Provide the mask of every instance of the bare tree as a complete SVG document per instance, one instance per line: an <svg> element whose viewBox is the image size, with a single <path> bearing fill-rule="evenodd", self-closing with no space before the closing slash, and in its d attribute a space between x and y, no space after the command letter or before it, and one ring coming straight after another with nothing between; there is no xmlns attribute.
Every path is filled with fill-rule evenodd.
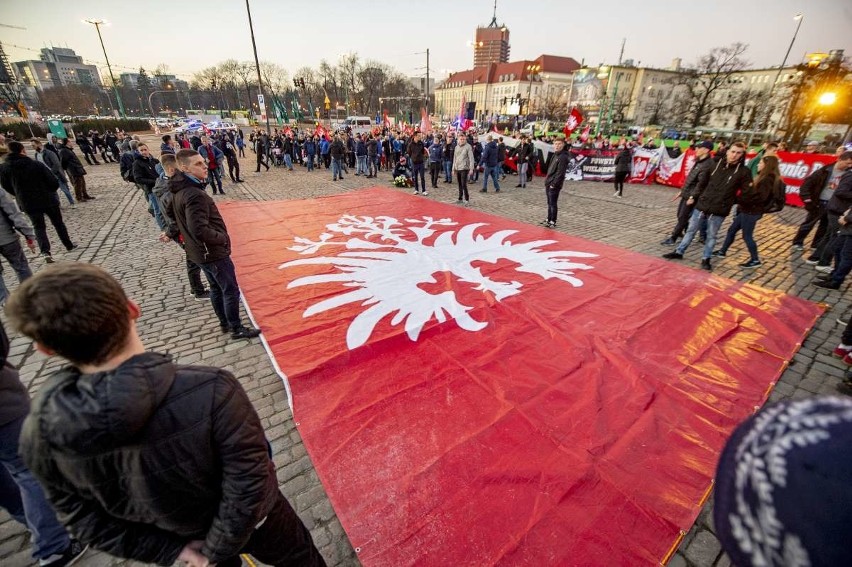
<svg viewBox="0 0 852 567"><path fill-rule="evenodd" d="M244 87L246 92L247 107L250 108L253 102L251 96L251 87L256 79L256 72L255 65L249 62L240 62L234 70L235 75L240 81Z"/></svg>
<svg viewBox="0 0 852 567"><path fill-rule="evenodd" d="M687 94L685 113L686 120L693 127L697 127L714 112L725 110L735 104L726 97L720 97L718 91L730 83L734 74L745 69L748 63L742 56L746 51L749 45L737 42L728 46L712 48L707 54L700 57L694 68L688 70L682 74L678 85L683 86Z"/></svg>

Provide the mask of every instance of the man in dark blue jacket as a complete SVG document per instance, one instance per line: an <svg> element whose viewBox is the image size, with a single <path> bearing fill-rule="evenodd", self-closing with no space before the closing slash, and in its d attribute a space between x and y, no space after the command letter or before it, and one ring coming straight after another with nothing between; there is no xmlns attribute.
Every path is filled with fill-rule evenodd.
<svg viewBox="0 0 852 567"><path fill-rule="evenodd" d="M483 149L482 156L480 160L480 167L484 167L483 186L480 193L487 193L487 189L489 176L493 179L493 184L496 192L500 192L500 188L498 180L499 171L498 146L494 140L492 135L488 135L486 144Z"/></svg>

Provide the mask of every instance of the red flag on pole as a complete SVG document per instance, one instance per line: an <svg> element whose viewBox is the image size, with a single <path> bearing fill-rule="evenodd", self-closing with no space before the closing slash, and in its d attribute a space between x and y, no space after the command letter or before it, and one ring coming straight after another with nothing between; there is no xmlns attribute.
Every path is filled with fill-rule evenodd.
<svg viewBox="0 0 852 567"><path fill-rule="evenodd" d="M580 141L584 143L588 140L590 133L590 127L588 124L583 130L580 135Z"/></svg>
<svg viewBox="0 0 852 567"><path fill-rule="evenodd" d="M427 112L425 108L421 108L421 116L420 131L424 134L428 134L432 132L432 127L430 119Z"/></svg>
<svg viewBox="0 0 852 567"><path fill-rule="evenodd" d="M566 137L570 136L577 127L581 124L583 120L583 116L581 112L574 106L571 111L569 116L563 129L563 131Z"/></svg>

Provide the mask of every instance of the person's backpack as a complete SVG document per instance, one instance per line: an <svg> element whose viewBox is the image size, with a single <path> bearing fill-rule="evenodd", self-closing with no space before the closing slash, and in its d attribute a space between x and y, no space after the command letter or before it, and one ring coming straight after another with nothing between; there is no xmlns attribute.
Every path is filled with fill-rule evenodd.
<svg viewBox="0 0 852 567"><path fill-rule="evenodd" d="M783 210L786 203L786 185L781 179L777 179L775 183L771 194L764 208L764 213L774 213Z"/></svg>
<svg viewBox="0 0 852 567"><path fill-rule="evenodd" d="M133 174L133 168L134 156L132 152L125 152L120 159L120 172L122 177L126 182L135 183L135 180Z"/></svg>

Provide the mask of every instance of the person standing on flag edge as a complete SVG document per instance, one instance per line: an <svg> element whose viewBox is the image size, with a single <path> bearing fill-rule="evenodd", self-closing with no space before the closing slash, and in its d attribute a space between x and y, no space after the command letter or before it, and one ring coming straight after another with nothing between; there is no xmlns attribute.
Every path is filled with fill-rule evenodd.
<svg viewBox="0 0 852 567"><path fill-rule="evenodd" d="M570 158L568 153L565 149L565 139L557 139L554 143L554 152L547 174L545 181L545 186L548 210L547 215L547 219L540 224L550 228L555 228L557 219L558 207L557 205L559 194L563 186Z"/></svg>

